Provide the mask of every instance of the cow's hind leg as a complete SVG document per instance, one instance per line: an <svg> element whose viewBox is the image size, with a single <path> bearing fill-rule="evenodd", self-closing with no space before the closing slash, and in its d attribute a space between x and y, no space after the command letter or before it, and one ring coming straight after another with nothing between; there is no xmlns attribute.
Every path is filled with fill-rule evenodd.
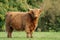
<svg viewBox="0 0 60 40"><path fill-rule="evenodd" d="M12 27L8 27L7 30L7 34L8 32L7 37L10 38L12 37L12 35L13 28Z"/></svg>

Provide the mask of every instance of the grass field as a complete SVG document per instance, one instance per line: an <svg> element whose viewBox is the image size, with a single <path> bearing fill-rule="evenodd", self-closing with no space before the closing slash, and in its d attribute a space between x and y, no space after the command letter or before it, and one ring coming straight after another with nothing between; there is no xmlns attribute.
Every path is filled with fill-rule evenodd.
<svg viewBox="0 0 60 40"><path fill-rule="evenodd" d="M25 32L13 32L12 37L13 38L7 38L7 33L5 32L0 32L0 40L60 40L60 32L34 32L33 34L33 38L26 38L26 36Z"/></svg>

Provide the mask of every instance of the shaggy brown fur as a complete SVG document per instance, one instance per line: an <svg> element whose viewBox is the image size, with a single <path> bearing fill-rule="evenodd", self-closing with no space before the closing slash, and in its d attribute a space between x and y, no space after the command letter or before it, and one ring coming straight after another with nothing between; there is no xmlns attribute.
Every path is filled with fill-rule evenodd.
<svg viewBox="0 0 60 40"><path fill-rule="evenodd" d="M8 12L6 15L6 30L8 34L7 36L10 38L13 31L14 30L19 30L17 31L21 30L25 30L27 34L27 37L31 37L32 39L32 34L35 29L36 29L38 22L39 16L41 12L41 9L31 9L30 11L26 12Z"/></svg>

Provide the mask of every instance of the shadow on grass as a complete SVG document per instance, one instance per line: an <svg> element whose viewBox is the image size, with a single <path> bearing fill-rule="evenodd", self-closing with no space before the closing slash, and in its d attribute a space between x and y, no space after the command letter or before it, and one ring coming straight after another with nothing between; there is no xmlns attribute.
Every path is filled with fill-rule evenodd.
<svg viewBox="0 0 60 40"><path fill-rule="evenodd" d="M19 38L24 39L22 38L26 39L30 39L39 38L37 37L30 38L24 37L10 37L13 38ZM7 37L0 37L0 39L3 38L9 38Z"/></svg>
<svg viewBox="0 0 60 40"><path fill-rule="evenodd" d="M14 40L31 40L36 38L32 38L22 37L14 37L10 38L4 37L0 37L0 40L2 39L3 40L11 40L9 39Z"/></svg>
<svg viewBox="0 0 60 40"><path fill-rule="evenodd" d="M10 37L13 38L27 38L25 37ZM7 37L0 37L1 38L9 38Z"/></svg>

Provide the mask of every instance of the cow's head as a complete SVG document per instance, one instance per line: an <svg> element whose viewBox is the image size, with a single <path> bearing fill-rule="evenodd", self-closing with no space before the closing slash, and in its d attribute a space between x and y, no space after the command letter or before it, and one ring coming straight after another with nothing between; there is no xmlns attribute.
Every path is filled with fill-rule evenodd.
<svg viewBox="0 0 60 40"><path fill-rule="evenodd" d="M29 9L29 13L34 19L38 18L40 14L42 11L41 9Z"/></svg>

